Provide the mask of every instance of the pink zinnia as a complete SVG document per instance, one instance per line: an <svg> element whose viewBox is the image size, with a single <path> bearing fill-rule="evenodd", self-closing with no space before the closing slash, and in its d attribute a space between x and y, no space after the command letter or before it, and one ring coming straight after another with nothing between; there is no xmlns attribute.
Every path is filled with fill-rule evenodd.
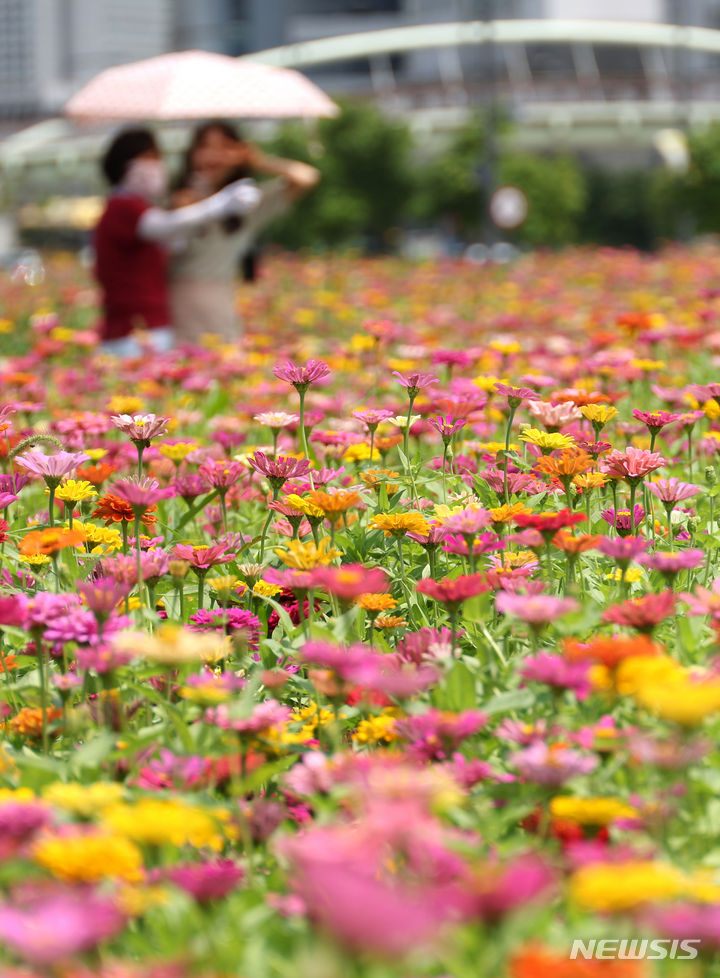
<svg viewBox="0 0 720 978"><path fill-rule="evenodd" d="M453 514L443 521L443 525L446 530L451 533L457 533L466 536L474 536L477 534L489 524L491 518L489 512L483 508L469 508Z"/></svg>
<svg viewBox="0 0 720 978"><path fill-rule="evenodd" d="M481 556L503 549L504 543L495 533L487 532L477 537L467 534L463 535L459 534L448 535L441 546L444 552L467 557L472 553L473 556Z"/></svg>
<svg viewBox="0 0 720 978"><path fill-rule="evenodd" d="M75 585L77 592L83 599L85 604L98 620L104 620L112 614L120 601L128 595L129 591L128 585L109 576L87 581L77 581Z"/></svg>
<svg viewBox="0 0 720 978"><path fill-rule="evenodd" d="M694 569L702 565L705 559L705 552L699 549L690 549L685 551L673 552L659 551L649 555L642 556L639 562L653 570L657 571L670 580L683 570Z"/></svg>
<svg viewBox="0 0 720 978"><path fill-rule="evenodd" d="M285 481L290 478L298 478L307 474L310 468L309 460L292 457L278 456L271 459L262 452L258 451L247 459L254 470L270 479Z"/></svg>
<svg viewBox="0 0 720 978"><path fill-rule="evenodd" d="M119 480L112 485L111 492L128 503L136 514L143 512L156 503L172 494L173 490L168 488L161 488L157 480L148 477L134 478L131 477Z"/></svg>
<svg viewBox="0 0 720 978"><path fill-rule="evenodd" d="M447 538L448 532L444 526L436 525L432 525L426 534L411 533L407 533L407 537L418 543L426 549L434 549Z"/></svg>
<svg viewBox="0 0 720 978"><path fill-rule="evenodd" d="M655 932L662 934L666 940L700 942L704 954L715 954L720 947L720 907L717 903L713 904L674 902L667 906L657 906L650 909L645 917L645 923Z"/></svg>
<svg viewBox="0 0 720 978"><path fill-rule="evenodd" d="M458 887L449 882L436 881L430 873L420 874L403 867L403 873L389 873L386 864L392 862L392 854L383 861L379 855L388 851L383 834L374 833L374 839L367 839L368 831L350 834L342 827L319 827L305 833L288 837L282 841L282 851L290 864L292 885L311 917L344 946L357 954L373 954L396 959L418 950L437 939L443 927L457 915ZM420 848L421 842L410 837L409 845Z"/></svg>
<svg viewBox="0 0 720 978"><path fill-rule="evenodd" d="M670 424L674 423L680 419L681 415L676 413L671 413L666 411L646 412L636 409L631 413L635 419L642 422L651 430L660 430Z"/></svg>
<svg viewBox="0 0 720 978"><path fill-rule="evenodd" d="M580 606L574 598L563 598L545 594L530 595L526 594L514 594L507 591L502 591L497 594L495 601L497 611L519 619L529 624L534 628L544 625L564 615L577 610Z"/></svg>
<svg viewBox="0 0 720 978"><path fill-rule="evenodd" d="M616 511L615 509L610 508L601 512L601 518L607 523L615 528L620 536L625 536L633 532L633 520L636 530L644 520L646 515L644 508L640 505L636 504L632 513L629 509Z"/></svg>
<svg viewBox="0 0 720 978"><path fill-rule="evenodd" d="M352 412L352 417L365 425L368 431L372 432L377 428L379 424L393 416L394 412L388 409L361 409Z"/></svg>
<svg viewBox="0 0 720 978"><path fill-rule="evenodd" d="M431 578L422 579L416 583L416 590L439 602L456 608L465 601L490 589L485 575L481 573L476 573L471 575L461 575L455 578L444 578L438 581Z"/></svg>
<svg viewBox="0 0 720 978"><path fill-rule="evenodd" d="M343 679L371 692L381 693L396 698L407 698L428 689L440 679L439 674L435 669L428 666L415 666L403 661L397 654L379 654L366 651L362 660L358 655L355 661L342 664L336 672Z"/></svg>
<svg viewBox="0 0 720 978"><path fill-rule="evenodd" d="M218 544L211 546L195 546L183 544L177 544L173 551L173 557L182 560L187 560L196 571L207 571L211 567L222 563L226 563L233 559L232 555L226 552L227 548L224 544Z"/></svg>
<svg viewBox="0 0 720 978"><path fill-rule="evenodd" d="M236 716L228 705L224 704L208 709L205 714L205 722L211 723L225 730L231 730L239 734L250 735L260 734L274 727L282 725L290 719L292 712L290 708L279 703L275 700L267 700L256 705L249 716Z"/></svg>
<svg viewBox="0 0 720 978"><path fill-rule="evenodd" d="M528 410L532 417L541 423L548 431L557 431L574 421L582 418L579 408L570 401L554 404L543 401L531 401L528 405Z"/></svg>
<svg viewBox="0 0 720 978"><path fill-rule="evenodd" d="M198 475L212 487L220 489L228 489L240 479L246 470L240 462L226 459L220 460L209 460L198 467Z"/></svg>
<svg viewBox="0 0 720 978"><path fill-rule="evenodd" d="M61 451L53 455L48 455L36 449L32 449L17 456L15 460L18 464L34 475L44 478L48 484L57 486L61 480L75 470L82 463L90 460L88 455L83 452L71 453Z"/></svg>
<svg viewBox="0 0 720 978"><path fill-rule="evenodd" d="M397 720L395 724L395 732L403 739L409 742L409 752L425 760L446 760L452 757L456 749L462 741L476 734L485 726L487 718L485 714L476 710L467 710L456 714L442 712L435 709L430 709L424 713L408 716Z"/></svg>
<svg viewBox="0 0 720 978"><path fill-rule="evenodd" d="M474 913L489 922L496 923L509 913L518 908L524 908L532 900L547 892L554 882L554 875L545 863L535 854L523 854L513 858L505 864L491 862L480 868L474 873L473 902Z"/></svg>
<svg viewBox="0 0 720 978"><path fill-rule="evenodd" d="M0 904L0 939L20 957L42 967L47 967L89 950L122 928L126 921L112 900L100 897L86 890L78 891L68 888L42 893L29 904Z"/></svg>
<svg viewBox="0 0 720 978"><path fill-rule="evenodd" d="M625 451L613 450L601 461L601 471L615 478L626 480L631 484L636 484L644 478L651 472L668 464L667 459L658 453L632 447L628 447Z"/></svg>
<svg viewBox="0 0 720 978"><path fill-rule="evenodd" d="M389 582L386 572L378 567L369 568L359 563L343 564L339 567L329 566L319 566L308 573L310 587L320 589L338 597L342 601L350 601L365 593L377 593L386 592L389 587Z"/></svg>
<svg viewBox="0 0 720 978"><path fill-rule="evenodd" d="M575 694L578 700L585 700L590 692L592 687L589 676L590 662L570 661L564 656L556 654L541 652L524 660L519 670L520 674L525 680L543 683L557 689L569 689Z"/></svg>
<svg viewBox="0 0 720 978"><path fill-rule="evenodd" d="M605 555L612 558L622 567L627 567L631 561L637 560L640 556L646 552L650 543L642 537L626 536L627 537L614 538L604 537L598 545L598 549Z"/></svg>
<svg viewBox="0 0 720 978"><path fill-rule="evenodd" d="M672 615L675 609L676 597L673 591L668 589L657 594L648 594L636 599L629 599L613 606L603 613L603 620L616 624L634 628L641 632L650 634L659 623Z"/></svg>
<svg viewBox="0 0 720 978"><path fill-rule="evenodd" d="M456 419L451 416L439 416L428 419L428 424L432 426L441 436L444 442L447 444L455 433L466 425L467 421L463 419Z"/></svg>
<svg viewBox="0 0 720 978"><path fill-rule="evenodd" d="M276 377L291 384L300 392L305 392L310 385L324 378L330 374L330 369L326 361L312 359L304 366L298 366L289 361L284 364L275 366L273 372Z"/></svg>
<svg viewBox="0 0 720 978"><path fill-rule="evenodd" d="M410 398L414 399L421 390L434 383L437 383L439 379L428 373L417 372L406 376L399 371L393 371L392 375L396 381L406 388Z"/></svg>
<svg viewBox="0 0 720 978"><path fill-rule="evenodd" d="M20 594L12 594L10 595L0 595L0 625L19 626L23 626L27 613L27 600L25 596Z"/></svg>
<svg viewBox="0 0 720 978"><path fill-rule="evenodd" d="M507 397L509 408L516 408L521 404L523 400L532 401L538 401L542 400L541 395L529 388L525 387L516 387L505 385L497 382L494 387L494 392L502 396Z"/></svg>
<svg viewBox="0 0 720 978"><path fill-rule="evenodd" d="M148 447L152 439L166 433L170 418L159 416L152 413L132 415L123 414L110 417L111 421L115 427L125 434L137 445Z"/></svg>
<svg viewBox="0 0 720 978"><path fill-rule="evenodd" d="M720 619L720 578L716 578L712 583L710 589L701 586L697 586L694 593L684 593L679 596L689 605L689 614L694 615L710 615L714 619Z"/></svg>
<svg viewBox="0 0 720 978"><path fill-rule="evenodd" d="M694 484L684 482L675 477L657 479L657 480L647 482L647 489L662 502L665 504L675 503L695 496L702 492L702 487Z"/></svg>
<svg viewBox="0 0 720 978"><path fill-rule="evenodd" d="M212 862L194 863L173 867L166 873L169 879L192 896L198 903L205 904L225 897L240 884L244 875L242 867L228 859L220 859Z"/></svg>
<svg viewBox="0 0 720 978"><path fill-rule="evenodd" d="M573 749L549 745L538 740L523 750L511 756L510 762L518 771L524 780L548 787L557 787L574 777L590 773L598 766L598 758L592 755L587 755Z"/></svg>

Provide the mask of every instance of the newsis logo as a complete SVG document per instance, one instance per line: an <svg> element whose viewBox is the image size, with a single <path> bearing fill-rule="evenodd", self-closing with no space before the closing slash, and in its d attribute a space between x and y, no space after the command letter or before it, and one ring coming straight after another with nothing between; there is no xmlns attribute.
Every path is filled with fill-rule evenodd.
<svg viewBox="0 0 720 978"><path fill-rule="evenodd" d="M698 954L698 947L701 943L700 939L673 940L667 939L636 939L606 939L574 940L569 955L571 959L630 959L659 960L667 959L688 960L695 959Z"/></svg>

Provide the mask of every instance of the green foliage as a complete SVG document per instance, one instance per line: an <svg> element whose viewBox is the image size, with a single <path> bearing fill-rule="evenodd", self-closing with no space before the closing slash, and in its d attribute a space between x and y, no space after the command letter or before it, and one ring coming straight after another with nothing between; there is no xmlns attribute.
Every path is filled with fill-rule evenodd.
<svg viewBox="0 0 720 978"><path fill-rule="evenodd" d="M585 178L576 160L568 156L547 157L528 154L512 154L501 160L500 173L502 183L516 185L527 195L529 208L526 221L513 235L519 242L533 246L559 246L577 240L579 224L586 200Z"/></svg>
<svg viewBox="0 0 720 978"><path fill-rule="evenodd" d="M321 120L318 124L317 139L322 146L321 155L311 155L305 130L299 125L286 126L267 147L272 152L305 160L318 167L322 174L321 187L306 198L286 217L274 225L272 238L279 243L293 247L314 243L327 246L364 242L373 245L381 243L387 229L403 220L413 184L411 161L412 138L408 126L388 119L374 106L366 103L349 102L344 104L342 113L334 119Z"/></svg>
<svg viewBox="0 0 720 978"><path fill-rule="evenodd" d="M715 124L705 129L691 133L689 139L690 165L687 175L681 183L681 191L684 203L696 222L697 230L701 232L720 232L720 124Z"/></svg>
<svg viewBox="0 0 720 978"><path fill-rule="evenodd" d="M481 118L475 117L455 133L449 146L421 168L411 209L412 216L424 223L435 223L450 218L458 231L466 238L476 231L481 221L483 198L477 174L478 168L483 156L485 140Z"/></svg>
<svg viewBox="0 0 720 978"><path fill-rule="evenodd" d="M478 240L484 205L479 173L486 148L482 117L474 116L452 136L448 146L424 162L416 162L419 150L406 123L388 119L371 103L346 102L338 118L320 121L314 134L300 124L286 125L267 147L272 152L314 163L322 172L322 183L270 229L270 238L288 248L361 246L371 250L391 250L390 228L412 225L450 227L464 241ZM691 164L687 175L676 175L664 169L613 172L584 166L571 155L501 153L495 164L495 183L517 185L528 197L529 211L525 224L507 236L523 246L558 247L578 242L649 249L666 239L690 237L693 232L720 232L720 125L715 125L689 136Z"/></svg>

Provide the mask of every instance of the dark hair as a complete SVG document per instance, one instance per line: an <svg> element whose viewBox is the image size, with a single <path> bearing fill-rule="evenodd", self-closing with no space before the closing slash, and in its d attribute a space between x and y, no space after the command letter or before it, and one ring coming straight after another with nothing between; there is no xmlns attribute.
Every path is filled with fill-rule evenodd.
<svg viewBox="0 0 720 978"><path fill-rule="evenodd" d="M131 162L139 156L150 151L158 151L158 146L154 136L150 130L142 128L124 129L115 137L106 151L101 162L102 171L109 183L113 186L118 185L123 179Z"/></svg>
<svg viewBox="0 0 720 978"><path fill-rule="evenodd" d="M186 151L181 172L173 188L175 190L181 190L190 186L193 172L193 156L206 137L208 133L216 130L220 132L228 139L235 142L242 142L243 138L239 130L225 120L217 119L200 124L193 132L190 143ZM218 189L238 180L251 176L251 170L245 166L237 166L230 171ZM222 226L226 233L232 233L238 230L242 225L242 217L232 216L222 220Z"/></svg>

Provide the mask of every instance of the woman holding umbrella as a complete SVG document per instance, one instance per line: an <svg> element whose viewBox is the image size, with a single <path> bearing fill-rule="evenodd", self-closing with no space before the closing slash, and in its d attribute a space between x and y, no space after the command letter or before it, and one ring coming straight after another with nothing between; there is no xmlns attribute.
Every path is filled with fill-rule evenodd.
<svg viewBox="0 0 720 978"><path fill-rule="evenodd" d="M258 185L261 198L256 207L244 215L218 220L190 232L174 247L170 268L170 295L172 316L178 342L196 345L203 334L213 334L228 342L236 342L239 337L239 324L235 307L235 283L240 263L251 254L258 236L265 226L284 211L293 201L317 185L320 175L317 169L305 163L269 156L254 145L241 139L235 129L226 121L213 121L200 126L195 132L186 156L185 166L173 198L175 206L193 205L239 180L257 175L275 177Z"/></svg>

